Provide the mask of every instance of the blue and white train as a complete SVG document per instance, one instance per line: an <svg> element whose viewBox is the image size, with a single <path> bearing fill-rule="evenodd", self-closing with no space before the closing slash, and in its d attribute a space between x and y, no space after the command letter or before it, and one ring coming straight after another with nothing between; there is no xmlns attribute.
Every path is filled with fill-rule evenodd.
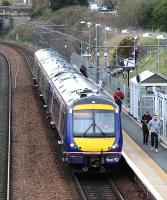
<svg viewBox="0 0 167 200"><path fill-rule="evenodd" d="M32 69L33 76L39 87L39 89L43 97L51 116L51 123L54 124L61 139L59 142L62 146L62 150L63 160L73 166L80 166L85 171L92 168L97 168L101 171L105 171L105 168L110 165L116 165L120 162L123 141L122 136L122 132L120 116L118 106L99 90L97 86L90 80L82 75L78 69L74 67L55 51L49 48L45 49L42 49L35 52L34 59L34 65Z"/></svg>

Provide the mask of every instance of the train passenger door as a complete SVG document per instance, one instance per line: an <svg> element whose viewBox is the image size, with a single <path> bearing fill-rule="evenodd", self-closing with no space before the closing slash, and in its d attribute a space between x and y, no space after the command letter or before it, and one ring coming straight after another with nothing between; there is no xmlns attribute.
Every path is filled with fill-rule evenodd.
<svg viewBox="0 0 167 200"><path fill-rule="evenodd" d="M50 84L49 82L46 88L45 94L46 96L48 109L50 110L51 113L51 108L53 97L53 92Z"/></svg>
<svg viewBox="0 0 167 200"><path fill-rule="evenodd" d="M38 62L35 60L33 64L32 75L33 73L33 75L36 79L37 81L39 67Z"/></svg>
<svg viewBox="0 0 167 200"><path fill-rule="evenodd" d="M40 81L40 69L41 68L37 67L37 81L38 85Z"/></svg>
<svg viewBox="0 0 167 200"><path fill-rule="evenodd" d="M63 138L64 130L65 118L65 114L63 106L63 105L61 102L60 109L60 113L58 121L58 127L61 137L62 138Z"/></svg>
<svg viewBox="0 0 167 200"><path fill-rule="evenodd" d="M60 104L59 100L56 95L57 94L53 94L53 98L51 102L52 102L51 105L51 114L52 118L55 123L59 136L60 134L58 127L58 121L59 123L58 119L59 121L60 109Z"/></svg>

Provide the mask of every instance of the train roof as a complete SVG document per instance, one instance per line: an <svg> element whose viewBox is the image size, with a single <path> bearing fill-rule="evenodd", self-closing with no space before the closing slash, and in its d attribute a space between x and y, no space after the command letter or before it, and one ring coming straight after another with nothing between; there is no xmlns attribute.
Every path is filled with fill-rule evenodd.
<svg viewBox="0 0 167 200"><path fill-rule="evenodd" d="M73 66L64 59L60 54L53 50L49 48L47 49L42 49L35 52L35 58L39 64L40 67L44 70L51 82L57 90L66 103L67 105L78 99L79 99L84 96L94 96L92 95L98 96L102 96L102 94L98 92L98 87L92 82L87 78L83 76L77 68Z"/></svg>

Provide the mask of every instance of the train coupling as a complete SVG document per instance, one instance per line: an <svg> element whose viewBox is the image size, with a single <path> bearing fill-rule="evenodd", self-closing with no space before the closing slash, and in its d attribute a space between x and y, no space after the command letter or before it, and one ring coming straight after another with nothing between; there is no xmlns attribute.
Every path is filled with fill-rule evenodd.
<svg viewBox="0 0 167 200"><path fill-rule="evenodd" d="M102 165L99 169L100 173L105 173L106 170L105 169Z"/></svg>
<svg viewBox="0 0 167 200"><path fill-rule="evenodd" d="M63 141L61 140L59 140L58 143L59 145L63 145Z"/></svg>
<svg viewBox="0 0 167 200"><path fill-rule="evenodd" d="M87 172L88 171L88 167L84 166L82 169L83 172Z"/></svg>
<svg viewBox="0 0 167 200"><path fill-rule="evenodd" d="M55 130L56 126L54 121L50 121L50 125L53 130L54 128Z"/></svg>
<svg viewBox="0 0 167 200"><path fill-rule="evenodd" d="M36 86L37 83L35 76L34 78L33 76L33 81Z"/></svg>

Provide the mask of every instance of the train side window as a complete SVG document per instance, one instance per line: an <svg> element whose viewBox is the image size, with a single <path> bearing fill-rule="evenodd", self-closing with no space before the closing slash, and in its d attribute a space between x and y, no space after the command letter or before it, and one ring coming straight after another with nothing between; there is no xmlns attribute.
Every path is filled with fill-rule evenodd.
<svg viewBox="0 0 167 200"><path fill-rule="evenodd" d="M36 66L36 61L34 61L32 67L32 72L33 76L35 76L35 72L34 74Z"/></svg>
<svg viewBox="0 0 167 200"><path fill-rule="evenodd" d="M42 93L44 93L45 83L44 75L42 71L40 71L40 78L39 82L40 88Z"/></svg>
<svg viewBox="0 0 167 200"><path fill-rule="evenodd" d="M32 72L35 78L36 77L37 79L37 72L39 67L38 66L38 62L35 60L33 64L33 67Z"/></svg>
<svg viewBox="0 0 167 200"><path fill-rule="evenodd" d="M48 100L48 94L49 84L47 80L45 78L45 82L44 93L44 98L45 96Z"/></svg>
<svg viewBox="0 0 167 200"><path fill-rule="evenodd" d="M53 101L52 110L52 114L55 122L58 127L58 122L60 111L60 105L59 100L55 97L57 96L54 96Z"/></svg>
<svg viewBox="0 0 167 200"><path fill-rule="evenodd" d="M51 105L52 105L53 91L51 87L49 82L46 80L45 89L44 96L46 99L48 106L48 107L50 110L50 112L52 112L51 108L52 109Z"/></svg>
<svg viewBox="0 0 167 200"><path fill-rule="evenodd" d="M45 92L46 94L46 90L48 83L48 82L46 78L46 77L42 71L41 76L41 89L43 92L44 97L46 97Z"/></svg>
<svg viewBox="0 0 167 200"><path fill-rule="evenodd" d="M65 114L62 110L61 116L60 125L60 134L63 135L64 134L65 122Z"/></svg>

